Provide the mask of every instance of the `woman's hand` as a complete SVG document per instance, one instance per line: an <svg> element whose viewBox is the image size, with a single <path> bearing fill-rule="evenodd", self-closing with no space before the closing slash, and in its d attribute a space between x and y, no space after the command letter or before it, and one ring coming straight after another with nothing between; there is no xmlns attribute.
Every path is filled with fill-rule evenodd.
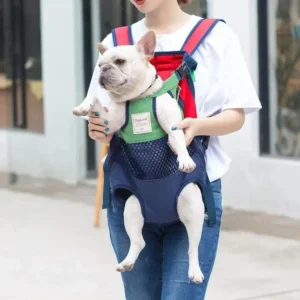
<svg viewBox="0 0 300 300"><path fill-rule="evenodd" d="M180 122L176 127L172 128L172 129L176 130L177 129L182 129L184 132L186 143L187 146L189 146L194 138L197 134L197 120L199 119L188 118L186 118Z"/></svg>
<svg viewBox="0 0 300 300"><path fill-rule="evenodd" d="M89 137L94 140L103 143L110 143L111 140L113 136L113 134L108 134L105 132L109 131L108 126L107 128L108 122L102 118L98 116L98 113L90 113L89 116L89 123L88 127L89 133Z"/></svg>
<svg viewBox="0 0 300 300"><path fill-rule="evenodd" d="M241 129L244 124L245 120L245 114L244 109L229 109L222 112L215 116L206 118L187 118L182 121L178 124L173 127L172 130L181 129L185 132L186 144L189 145L195 136L220 136L232 133Z"/></svg>

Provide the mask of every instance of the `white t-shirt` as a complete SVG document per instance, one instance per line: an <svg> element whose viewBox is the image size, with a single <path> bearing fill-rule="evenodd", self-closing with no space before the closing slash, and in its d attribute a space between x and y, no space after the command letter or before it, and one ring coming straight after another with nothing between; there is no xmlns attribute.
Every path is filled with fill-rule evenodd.
<svg viewBox="0 0 300 300"><path fill-rule="evenodd" d="M219 22L206 38L192 57L199 63L195 72L196 83L194 83L195 87L196 104L198 117L208 117L228 109L240 108L244 108L246 114L258 111L261 106L251 79L243 56L238 38L230 28L229 26L222 22ZM218 137L212 136L206 153L207 165L207 170L210 181L216 180L220 178L228 171L231 160L222 149ZM200 18L196 16L192 16L192 18L180 29L173 33L157 35L157 42L156 51L175 51L180 50L186 38ZM95 95L99 98L103 105L109 107L109 99L105 90L101 89L98 83L99 73L99 69L97 64L92 78L88 93ZM144 19L132 25L132 29L133 41L136 42L148 31ZM112 35L110 34L102 41L108 48L113 47Z"/></svg>

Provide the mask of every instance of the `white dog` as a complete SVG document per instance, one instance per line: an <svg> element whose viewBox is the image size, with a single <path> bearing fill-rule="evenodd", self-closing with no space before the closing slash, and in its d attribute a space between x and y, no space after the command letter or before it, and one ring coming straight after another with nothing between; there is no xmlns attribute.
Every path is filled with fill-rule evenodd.
<svg viewBox="0 0 300 300"><path fill-rule="evenodd" d="M134 46L120 46L107 50L102 44L98 44L98 48L102 55L99 64L100 72L99 83L109 94L111 101L108 113L105 111L96 97L88 97L77 107L72 111L76 116L86 115L91 111L99 111L101 117L109 121L110 132L117 132L125 122L125 109L126 101L132 101L153 94L161 88L162 80L156 76L156 69L148 62L154 55L156 43L155 34L150 31ZM204 207L200 188L192 182L184 188L179 196L177 207L179 218L186 228L189 241L189 268L188 275L190 279L196 283L201 283L204 279L199 264L198 250L201 237L204 218ZM172 127L182 121L182 115L177 101L167 94L157 98L157 119L161 126L168 136L170 146L178 156L179 170L185 172L194 171L195 165L187 150L183 130L172 130ZM124 218L125 227L131 242L129 253L125 259L118 265L117 270L121 272L130 271L133 267L135 262L145 245L142 233L144 222L140 202L133 194L125 203Z"/></svg>

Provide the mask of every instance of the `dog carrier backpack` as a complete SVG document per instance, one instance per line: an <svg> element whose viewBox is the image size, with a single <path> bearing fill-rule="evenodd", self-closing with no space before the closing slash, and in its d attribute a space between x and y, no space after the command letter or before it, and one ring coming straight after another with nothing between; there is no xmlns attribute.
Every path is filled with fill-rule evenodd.
<svg viewBox="0 0 300 300"><path fill-rule="evenodd" d="M177 200L180 193L186 185L193 182L197 184L201 190L208 219L209 226L213 226L216 222L215 207L211 186L206 171L205 152L208 146L209 136L196 137L188 148L189 153L197 165L192 173L183 173L178 170L177 156L171 150L168 145L168 137L157 125L156 114L156 98L167 92L173 97L178 98L179 104L182 108L184 117L196 118L197 114L195 101L194 78L194 72L198 63L193 59L193 55L218 22L223 21L218 19L201 19L195 26L186 39L180 51L164 52L156 52L151 62L156 69L158 75L164 81L162 89L150 97L141 101L128 102L126 106L126 123L120 131L114 135L110 145L110 150L104 164L104 185L103 208L107 208L111 203L113 193L115 201L125 201L132 194L136 195L141 204L143 215L146 223L170 224L179 220L177 212ZM151 122L156 123L151 128L151 132L143 137L133 133L131 115L147 112L151 118ZM114 46L133 45L131 26L117 28L112 31Z"/></svg>

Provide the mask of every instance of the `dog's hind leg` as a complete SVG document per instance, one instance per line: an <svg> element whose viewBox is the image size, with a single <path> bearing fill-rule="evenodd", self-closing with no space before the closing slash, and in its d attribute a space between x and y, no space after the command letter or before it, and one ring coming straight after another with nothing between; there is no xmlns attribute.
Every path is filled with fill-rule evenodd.
<svg viewBox="0 0 300 300"><path fill-rule="evenodd" d="M204 279L204 276L200 268L199 259L199 255L198 251L201 237L204 220L204 206L200 189L195 183L191 183L184 188L179 196L178 201L177 208L180 219L185 226L187 231L189 243L189 269L188 273L189 279L198 284L202 283Z"/></svg>
<svg viewBox="0 0 300 300"><path fill-rule="evenodd" d="M145 246L145 242L142 235L142 231L144 223L144 219L142 213L141 207L139 201L136 197L137 196L131 195L126 202L124 212L124 220L125 228L130 240L130 248L128 254L124 260L117 266L117 271L121 272L130 271L132 270L137 259L140 253Z"/></svg>

